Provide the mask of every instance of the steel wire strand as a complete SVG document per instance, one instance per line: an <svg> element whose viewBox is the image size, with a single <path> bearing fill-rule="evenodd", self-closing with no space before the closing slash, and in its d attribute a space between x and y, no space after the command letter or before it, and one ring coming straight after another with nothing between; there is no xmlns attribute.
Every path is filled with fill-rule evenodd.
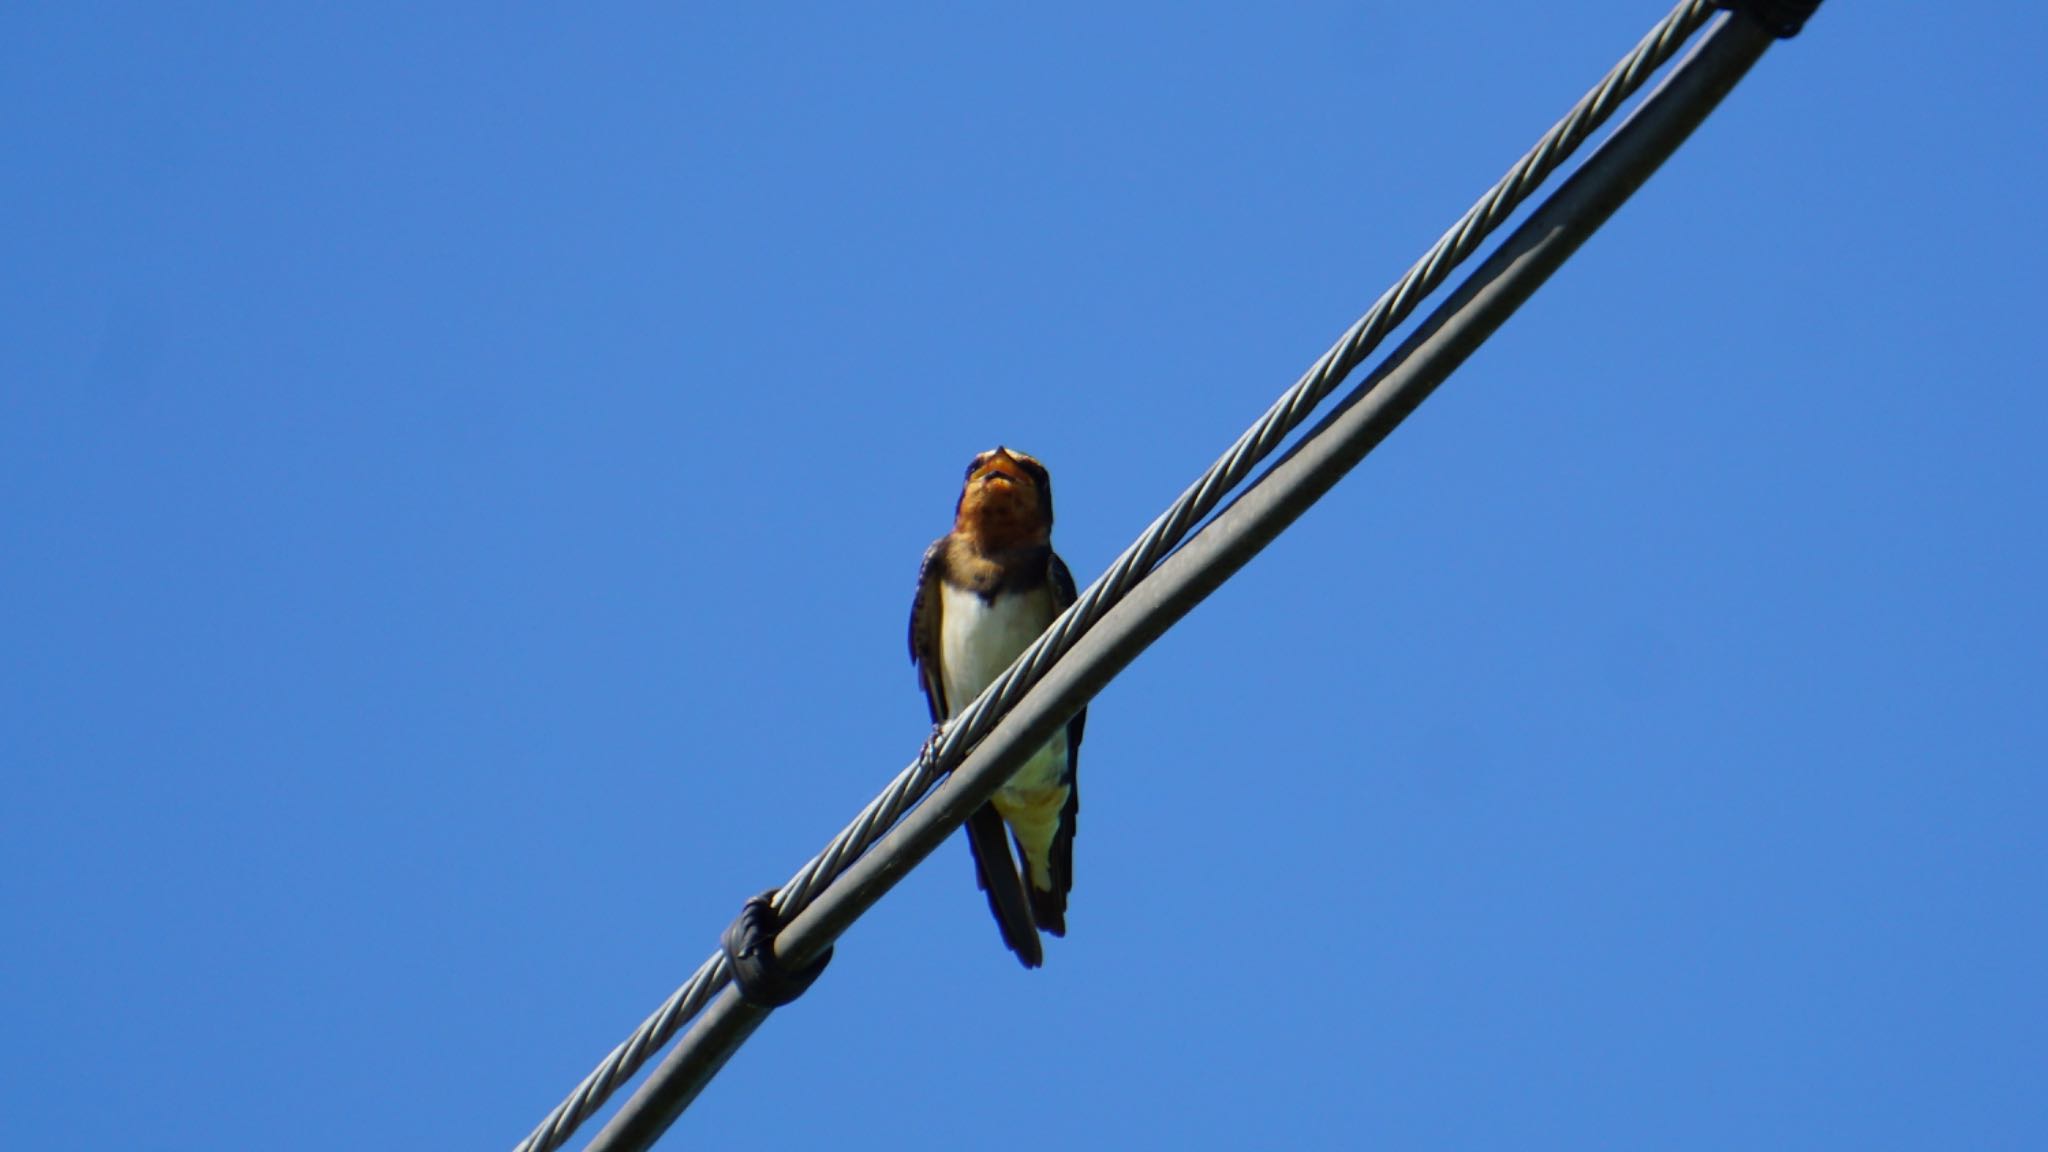
<svg viewBox="0 0 2048 1152"><path fill-rule="evenodd" d="M782 928L776 955L799 967L827 947L954 831L1020 761L1141 652L1280 534L1393 430L1592 235L1688 137L1770 45L1773 33L1759 20L1741 17L1715 22L1656 92L1411 335L1281 459L1163 560L1140 586L1080 639L924 800ZM728 988L708 1004L586 1152L647 1152L772 1010L746 1004Z"/></svg>
<svg viewBox="0 0 2048 1152"><path fill-rule="evenodd" d="M714 954L623 1042L612 1051L543 1122L516 1147L514 1152L553 1152L563 1146L585 1120L591 1116L725 986L731 979L730 965L722 951ZM818 890L878 838L918 801L940 776L934 755L927 754L902 771L861 813L779 891L774 905L790 914L808 904Z"/></svg>
<svg viewBox="0 0 2048 1152"><path fill-rule="evenodd" d="M780 889L773 904L784 919L793 916L924 796L1074 643L1133 588L1304 421L1333 390L1526 200L1529 195L1699 30L1714 11L1713 0L1686 0L1665 17L1570 110L1327 351L1058 618L1001 676L929 741L920 756ZM730 968L721 952L712 956L523 1140L513 1152L554 1152L731 980Z"/></svg>
<svg viewBox="0 0 2048 1152"><path fill-rule="evenodd" d="M1559 121L1391 288L1249 430L1156 520L1000 678L948 724L937 753L941 765L950 766L1001 717L1086 630L1135 587L1154 566L1295 430L1365 357L1501 225L1554 170L1705 23L1715 10L1711 0L1689 0L1680 4Z"/></svg>

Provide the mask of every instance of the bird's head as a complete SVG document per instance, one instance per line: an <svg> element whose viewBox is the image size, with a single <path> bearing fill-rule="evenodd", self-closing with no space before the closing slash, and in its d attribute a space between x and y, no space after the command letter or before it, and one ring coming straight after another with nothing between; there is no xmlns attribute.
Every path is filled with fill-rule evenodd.
<svg viewBox="0 0 2048 1152"><path fill-rule="evenodd" d="M1048 543L1052 524L1052 498L1048 470L1033 457L1000 446L976 455L968 467L961 496L956 509L956 530L970 532L991 546L1006 547Z"/></svg>

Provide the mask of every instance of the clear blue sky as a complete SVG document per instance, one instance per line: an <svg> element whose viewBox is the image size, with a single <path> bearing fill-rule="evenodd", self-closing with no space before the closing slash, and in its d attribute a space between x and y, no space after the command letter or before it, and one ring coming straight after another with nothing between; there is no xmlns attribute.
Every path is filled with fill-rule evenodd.
<svg viewBox="0 0 2048 1152"><path fill-rule="evenodd" d="M1059 494L1058 547L1088 581L1656 18L1663 0L1560 5L996 6L9 5L0 43L0 1088L14 1145L93 1148L507 1148L707 955L744 896L782 881L913 755L927 727L902 640L919 551L945 528L965 460L999 442L1042 457ZM1070 936L1031 974L1006 953L954 842L850 933L825 981L756 1036L669 1139L675 1147L1020 1148L2038 1148L2048 1143L2048 845L2041 830L2048 749L2048 417L2041 9L1831 2L1482 353L1329 499L1108 689L1092 709Z"/></svg>

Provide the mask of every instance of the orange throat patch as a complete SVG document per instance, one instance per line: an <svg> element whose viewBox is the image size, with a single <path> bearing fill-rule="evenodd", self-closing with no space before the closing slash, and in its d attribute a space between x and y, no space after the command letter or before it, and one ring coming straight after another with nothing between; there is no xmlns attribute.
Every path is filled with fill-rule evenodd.
<svg viewBox="0 0 2048 1152"><path fill-rule="evenodd" d="M1049 542L1049 525L1044 522L1037 493L1027 482L983 482L976 476L963 493L956 518L955 530L970 537L983 548L995 550L1044 544Z"/></svg>

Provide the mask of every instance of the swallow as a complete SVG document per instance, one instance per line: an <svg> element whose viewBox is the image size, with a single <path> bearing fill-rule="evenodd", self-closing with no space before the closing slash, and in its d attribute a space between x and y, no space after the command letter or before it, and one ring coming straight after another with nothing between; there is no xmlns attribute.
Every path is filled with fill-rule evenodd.
<svg viewBox="0 0 2048 1152"><path fill-rule="evenodd" d="M974 700L1077 596L1072 574L1051 547L1052 497L1048 471L1033 457L1001 447L975 455L966 473L951 532L934 542L924 554L910 619L909 647L934 725L949 719ZM1085 708L1026 762L965 825L977 875L1006 944L1028 969L1044 962L1039 932L1064 937L1078 805L1076 771L1086 715Z"/></svg>

